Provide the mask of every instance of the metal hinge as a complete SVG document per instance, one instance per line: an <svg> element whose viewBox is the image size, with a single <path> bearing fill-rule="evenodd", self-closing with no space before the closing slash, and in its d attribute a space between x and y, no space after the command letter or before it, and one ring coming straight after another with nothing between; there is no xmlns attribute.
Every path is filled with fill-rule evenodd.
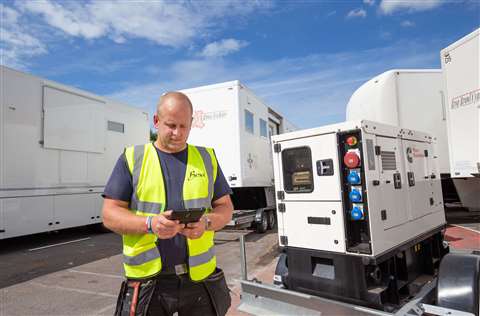
<svg viewBox="0 0 480 316"><path fill-rule="evenodd" d="M277 143L275 144L274 145L274 152L277 153L281 152L281 144Z"/></svg>
<svg viewBox="0 0 480 316"><path fill-rule="evenodd" d="M286 236L280 236L280 240L281 244L285 246L288 245L288 237Z"/></svg>
<svg viewBox="0 0 480 316"><path fill-rule="evenodd" d="M278 212L285 213L286 210L285 205L284 203L279 203L278 206Z"/></svg>
<svg viewBox="0 0 480 316"><path fill-rule="evenodd" d="M277 191L277 199L282 200L285 198L285 194L284 191Z"/></svg>
<svg viewBox="0 0 480 316"><path fill-rule="evenodd" d="M375 146L375 155L377 155L377 156L381 154L381 147L379 146Z"/></svg>

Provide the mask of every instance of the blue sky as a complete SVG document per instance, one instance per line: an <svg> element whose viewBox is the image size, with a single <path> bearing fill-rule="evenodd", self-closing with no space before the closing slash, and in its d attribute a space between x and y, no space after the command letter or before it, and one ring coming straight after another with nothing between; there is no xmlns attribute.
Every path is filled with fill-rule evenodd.
<svg viewBox="0 0 480 316"><path fill-rule="evenodd" d="M4 65L125 102L132 105L146 108L153 113L157 99L163 92L238 79L272 107L282 113L298 127L308 128L345 120L345 108L351 94L364 82L376 75L392 68L440 68L439 51L480 26L480 2L476 0L454 1L425 0L291 1L134 1L13 1L1 1L0 62Z"/></svg>

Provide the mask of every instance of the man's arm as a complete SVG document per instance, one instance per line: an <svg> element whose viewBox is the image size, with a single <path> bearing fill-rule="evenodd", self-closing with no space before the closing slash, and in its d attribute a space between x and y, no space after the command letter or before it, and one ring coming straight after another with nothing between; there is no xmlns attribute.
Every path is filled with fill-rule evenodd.
<svg viewBox="0 0 480 316"><path fill-rule="evenodd" d="M104 226L113 231L119 234L142 234L146 233L145 217L143 218L134 214L128 210L128 202L117 200L112 199L105 197L102 212Z"/></svg>
<svg viewBox="0 0 480 316"><path fill-rule="evenodd" d="M119 234L143 234L147 233L146 221L146 217L133 214L128 208L128 202L112 199L105 197L102 212L104 225L109 229ZM178 221L172 221L168 219L168 217L172 211L168 211L152 218L152 228L155 234L161 239L166 239L171 238L183 229L184 225L179 223Z"/></svg>
<svg viewBox="0 0 480 316"><path fill-rule="evenodd" d="M223 197L219 198L212 202L213 211L206 215L210 221L209 230L217 231L222 229L225 225L229 223L232 217L233 211L233 205L229 195L224 195Z"/></svg>

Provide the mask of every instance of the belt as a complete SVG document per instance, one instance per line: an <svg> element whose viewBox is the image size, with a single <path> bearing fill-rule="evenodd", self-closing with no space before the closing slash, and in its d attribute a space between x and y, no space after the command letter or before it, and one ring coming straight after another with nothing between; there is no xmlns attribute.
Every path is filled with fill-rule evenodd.
<svg viewBox="0 0 480 316"><path fill-rule="evenodd" d="M186 264L177 264L179 265L172 266L168 266L162 267L162 272L161 270L160 275L183 275L188 273L188 268Z"/></svg>

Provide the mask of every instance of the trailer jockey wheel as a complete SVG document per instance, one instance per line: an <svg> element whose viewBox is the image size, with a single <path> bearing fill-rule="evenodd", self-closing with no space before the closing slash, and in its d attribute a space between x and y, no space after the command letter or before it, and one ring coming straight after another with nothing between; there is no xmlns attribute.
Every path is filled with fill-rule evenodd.
<svg viewBox="0 0 480 316"><path fill-rule="evenodd" d="M441 261L439 270L437 290L437 305L443 307L454 309L471 313L477 316L479 316L480 284L480 256L463 254L447 254Z"/></svg>
<svg viewBox="0 0 480 316"><path fill-rule="evenodd" d="M269 211L268 214L268 229L274 229L276 224L275 212L273 211Z"/></svg>

